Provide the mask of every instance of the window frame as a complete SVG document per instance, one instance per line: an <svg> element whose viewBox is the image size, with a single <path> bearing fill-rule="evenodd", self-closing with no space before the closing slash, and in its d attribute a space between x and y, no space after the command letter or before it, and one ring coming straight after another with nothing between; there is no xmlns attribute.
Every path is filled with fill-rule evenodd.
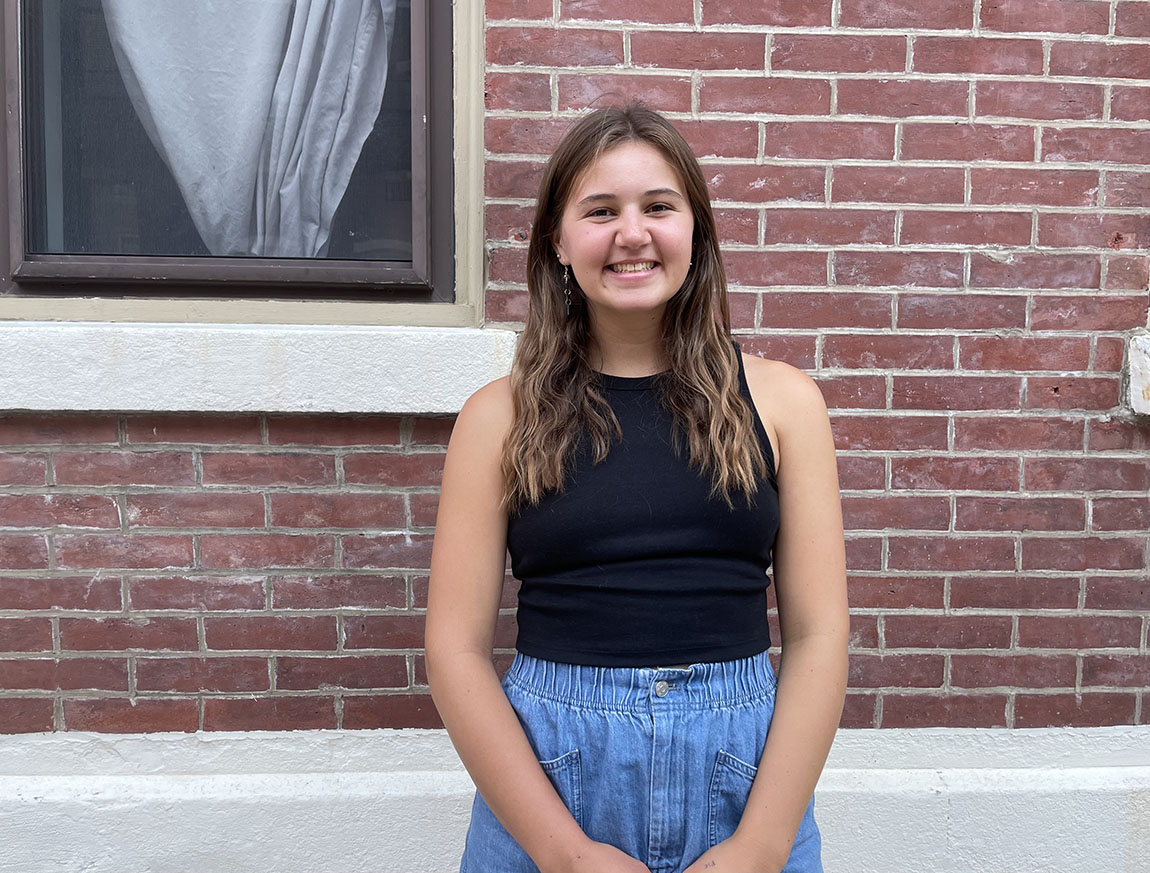
<svg viewBox="0 0 1150 873"><path fill-rule="evenodd" d="M453 160L455 133L454 93L458 71L453 69L453 51L431 52L433 45L453 47L457 37L451 6L428 0L411 0L412 44L413 262L273 258L30 254L26 247L25 187L29 174L26 145L25 5L33 0L3 0L3 43L8 107L6 141L8 152L8 286L0 294L74 295L81 288L86 296L108 294L132 297L182 297L199 293L228 300L272 296L288 299L383 300L410 303L454 303L457 283L455 250L457 193Z"/></svg>

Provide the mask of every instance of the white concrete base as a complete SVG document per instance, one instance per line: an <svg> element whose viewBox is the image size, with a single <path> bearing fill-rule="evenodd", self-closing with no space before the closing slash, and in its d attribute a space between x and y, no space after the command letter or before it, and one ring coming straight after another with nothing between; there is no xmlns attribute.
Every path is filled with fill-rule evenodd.
<svg viewBox="0 0 1150 873"><path fill-rule="evenodd" d="M1130 337L1128 343L1129 390L1129 404L1135 413L1150 415L1150 334L1143 333Z"/></svg>
<svg viewBox="0 0 1150 873"><path fill-rule="evenodd" d="M0 871L7 873L447 873L457 868L473 788L442 731L386 731L117 735L73 733L0 736ZM827 873L1146 873L1150 868L1150 726L1085 729L1017 730L854 730L840 733L815 797Z"/></svg>

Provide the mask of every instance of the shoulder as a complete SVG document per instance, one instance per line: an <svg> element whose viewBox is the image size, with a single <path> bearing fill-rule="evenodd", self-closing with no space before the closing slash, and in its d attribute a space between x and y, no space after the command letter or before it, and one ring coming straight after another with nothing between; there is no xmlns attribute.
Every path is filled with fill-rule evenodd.
<svg viewBox="0 0 1150 873"><path fill-rule="evenodd" d="M826 406L817 383L803 371L782 361L765 359L743 353L743 362L749 388L757 407L776 413L771 417L779 427L785 423L776 417L780 415L785 417L796 414L826 414Z"/></svg>
<svg viewBox="0 0 1150 873"><path fill-rule="evenodd" d="M500 447L513 421L514 407L509 377L504 376L491 382L474 392L464 404L457 418L451 439L452 448L464 443L474 447Z"/></svg>

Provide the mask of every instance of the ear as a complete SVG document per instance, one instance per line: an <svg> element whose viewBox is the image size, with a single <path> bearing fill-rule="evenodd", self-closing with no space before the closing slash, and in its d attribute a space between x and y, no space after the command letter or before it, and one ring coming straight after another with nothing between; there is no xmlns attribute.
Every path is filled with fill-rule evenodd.
<svg viewBox="0 0 1150 873"><path fill-rule="evenodd" d="M570 260L567 256L561 238L557 238L553 245L553 248L558 259L562 265L567 266L570 264Z"/></svg>

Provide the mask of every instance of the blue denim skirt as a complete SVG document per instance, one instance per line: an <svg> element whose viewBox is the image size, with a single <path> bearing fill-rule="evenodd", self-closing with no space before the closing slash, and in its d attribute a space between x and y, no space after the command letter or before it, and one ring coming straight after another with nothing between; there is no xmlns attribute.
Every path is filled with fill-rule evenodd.
<svg viewBox="0 0 1150 873"><path fill-rule="evenodd" d="M748 796L773 713L777 680L766 653L735 661L696 664L681 668L604 668L549 662L519 653L502 685L544 770L574 818L592 840L611 844L643 862L654 873L680 873L710 847L732 835L738 823ZM538 873L538 868L500 824L480 795L476 794L460 873ZM813 798L801 821L785 873L821 873L821 839L813 817Z"/></svg>

